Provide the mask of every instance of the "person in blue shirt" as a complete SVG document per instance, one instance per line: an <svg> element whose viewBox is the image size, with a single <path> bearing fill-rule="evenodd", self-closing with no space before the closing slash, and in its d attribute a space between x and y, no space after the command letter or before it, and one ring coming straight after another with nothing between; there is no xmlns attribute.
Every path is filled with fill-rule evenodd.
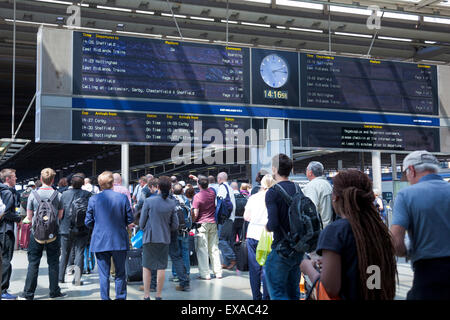
<svg viewBox="0 0 450 320"><path fill-rule="evenodd" d="M392 234L396 255L401 257L408 256L413 264L414 274L413 286L407 295L407 300L426 299L450 299L450 185L437 174L439 170L439 161L426 150L411 152L403 161L403 166L407 180L412 185L399 191L395 199L393 211L393 222L390 230ZM405 242L405 234L407 230L410 241L409 249Z"/></svg>
<svg viewBox="0 0 450 320"><path fill-rule="evenodd" d="M115 266L115 287L117 300L125 300L127 293L127 287L125 267L126 257L129 246L129 241L127 227L132 228L134 219L128 198L123 194L113 191L113 174L109 171L104 171L98 178L98 183L103 191L93 196L89 199L85 222L86 226L93 229L90 245L90 251L95 253L98 263L101 296L102 300L110 300L109 293L110 285L109 278L111 266L111 256Z"/></svg>

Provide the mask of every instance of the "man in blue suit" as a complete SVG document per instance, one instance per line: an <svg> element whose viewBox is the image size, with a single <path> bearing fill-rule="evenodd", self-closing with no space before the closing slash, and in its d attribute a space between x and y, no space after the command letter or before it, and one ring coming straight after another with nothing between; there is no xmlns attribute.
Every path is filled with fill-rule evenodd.
<svg viewBox="0 0 450 320"><path fill-rule="evenodd" d="M109 279L111 264L111 256L114 262L116 275L115 280L116 299L125 301L127 293L127 287L125 267L126 257L129 246L127 227L133 227L132 223L134 219L131 208L130 203L125 195L113 191L113 173L105 170L98 178L98 183L103 191L100 193L91 197L89 201L85 222L86 226L93 229L90 245L90 251L95 253L98 263L101 296L102 300L110 300L109 293L110 286Z"/></svg>

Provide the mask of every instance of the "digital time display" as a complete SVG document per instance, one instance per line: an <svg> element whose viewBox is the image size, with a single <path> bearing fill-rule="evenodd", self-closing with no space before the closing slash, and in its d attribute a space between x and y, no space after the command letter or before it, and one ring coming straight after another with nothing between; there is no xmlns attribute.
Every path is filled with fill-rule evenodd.
<svg viewBox="0 0 450 320"><path fill-rule="evenodd" d="M258 105L270 105L294 107L299 107L299 96L298 53L294 52L289 52L261 49L251 49L252 63L252 103Z"/></svg>

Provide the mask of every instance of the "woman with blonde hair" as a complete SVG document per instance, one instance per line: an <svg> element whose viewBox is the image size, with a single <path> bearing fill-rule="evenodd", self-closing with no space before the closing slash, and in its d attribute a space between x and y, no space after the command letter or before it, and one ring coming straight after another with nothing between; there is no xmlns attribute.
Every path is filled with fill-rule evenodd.
<svg viewBox="0 0 450 320"><path fill-rule="evenodd" d="M256 259L256 249L262 233L268 220L268 215L265 200L266 191L273 186L276 182L271 174L266 174L261 180L261 187L258 192L253 195L249 198L245 208L244 219L249 222L247 233L248 263L249 265L249 275L252 294L254 300L269 300L269 295L265 280L263 267L259 265ZM262 280L263 284L263 295L260 290Z"/></svg>

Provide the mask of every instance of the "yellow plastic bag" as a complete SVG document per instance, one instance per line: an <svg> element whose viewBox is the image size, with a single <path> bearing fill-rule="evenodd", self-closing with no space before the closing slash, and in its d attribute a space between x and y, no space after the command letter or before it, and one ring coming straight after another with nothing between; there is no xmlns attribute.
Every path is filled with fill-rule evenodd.
<svg viewBox="0 0 450 320"><path fill-rule="evenodd" d="M259 265L264 266L266 262L268 256L271 251L271 247L273 239L273 237L272 233L264 229L262 233L256 249L256 259Z"/></svg>

